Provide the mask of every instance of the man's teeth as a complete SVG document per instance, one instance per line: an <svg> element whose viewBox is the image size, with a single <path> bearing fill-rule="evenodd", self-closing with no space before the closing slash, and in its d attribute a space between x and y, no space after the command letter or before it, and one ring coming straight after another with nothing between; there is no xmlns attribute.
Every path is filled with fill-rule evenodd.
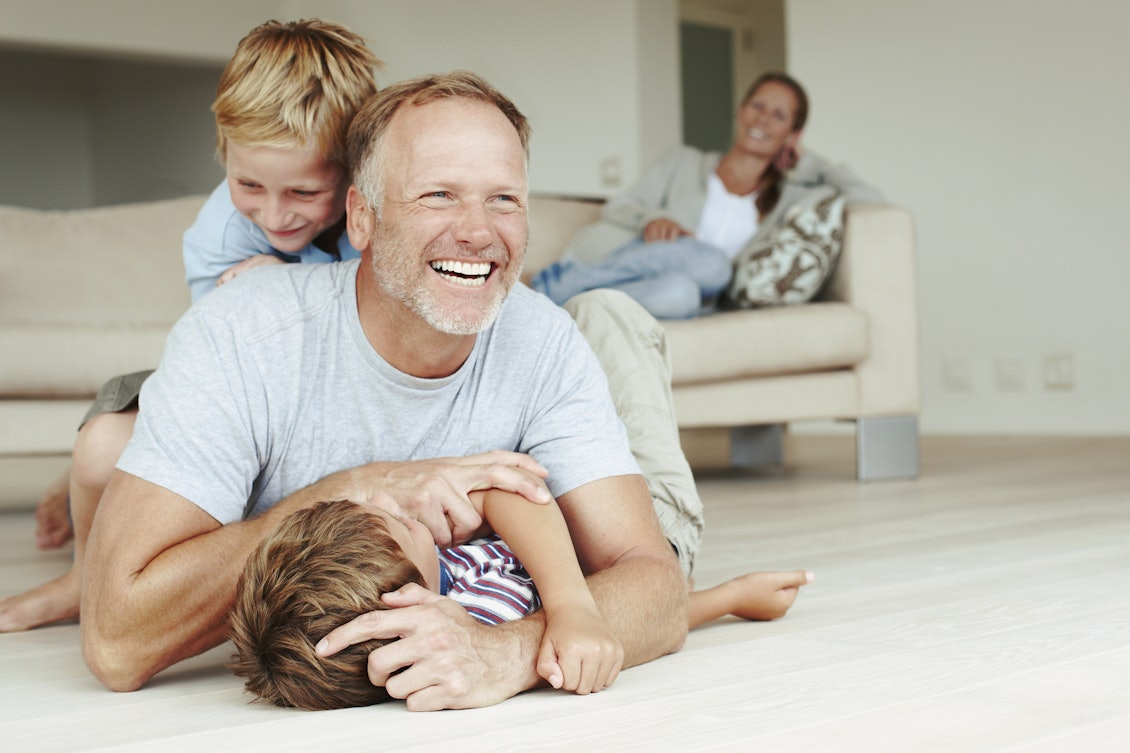
<svg viewBox="0 0 1130 753"><path fill-rule="evenodd" d="M446 278L452 281L469 286L475 286L483 284L491 269L491 264L487 262L464 262L451 260L431 261L432 268L438 272L444 274Z"/></svg>

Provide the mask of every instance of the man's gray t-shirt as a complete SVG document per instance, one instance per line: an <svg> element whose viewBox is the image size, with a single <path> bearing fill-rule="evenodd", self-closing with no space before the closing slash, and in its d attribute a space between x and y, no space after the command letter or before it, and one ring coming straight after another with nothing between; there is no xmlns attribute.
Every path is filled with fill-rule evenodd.
<svg viewBox="0 0 1130 753"><path fill-rule="evenodd" d="M375 352L360 328L355 289L358 262L270 267L242 275L196 303L172 329L159 368L145 383L134 435L117 467L187 498L224 524L259 513L285 497L331 473L373 461L397 461L468 455L498 449L527 452L549 470L548 487L557 497L590 481L639 472L596 358L566 312L522 285L515 286L493 324L478 336L472 354L456 373L439 379L419 379L396 370Z"/></svg>

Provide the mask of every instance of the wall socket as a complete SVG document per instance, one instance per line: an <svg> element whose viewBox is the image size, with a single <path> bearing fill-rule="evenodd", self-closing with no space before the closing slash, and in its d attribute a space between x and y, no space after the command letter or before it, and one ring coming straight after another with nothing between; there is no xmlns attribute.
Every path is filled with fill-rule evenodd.
<svg viewBox="0 0 1130 753"><path fill-rule="evenodd" d="M972 391L972 380L970 367L968 359L952 357L942 360L942 387L945 392L954 393L968 393Z"/></svg>
<svg viewBox="0 0 1130 753"><path fill-rule="evenodd" d="M1051 391L1069 391L1075 388L1073 357L1069 354L1049 354L1044 357L1043 366L1043 380L1045 389Z"/></svg>
<svg viewBox="0 0 1130 753"><path fill-rule="evenodd" d="M995 384L998 392L1023 392L1025 388L1024 364L1020 359L1012 357L998 357L995 361Z"/></svg>
<svg viewBox="0 0 1130 753"><path fill-rule="evenodd" d="M615 188L620 186L622 182L622 166L619 157L606 157L599 162L599 174L602 187L609 188Z"/></svg>

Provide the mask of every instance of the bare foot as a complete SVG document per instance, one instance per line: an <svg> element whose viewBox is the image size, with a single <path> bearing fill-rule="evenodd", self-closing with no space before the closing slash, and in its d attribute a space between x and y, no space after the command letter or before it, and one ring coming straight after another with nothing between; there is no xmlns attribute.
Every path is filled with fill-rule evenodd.
<svg viewBox="0 0 1130 753"><path fill-rule="evenodd" d="M796 600L800 587L812 582L814 574L804 571L791 571L787 572L760 572L748 573L730 580L719 587L731 590L734 607L730 613L747 620L773 620L784 616Z"/></svg>
<svg viewBox="0 0 1130 753"><path fill-rule="evenodd" d="M70 475L69 468L45 490L37 505L35 514L37 525L35 537L37 547L41 549L56 549L67 543L73 536L73 528L70 516L68 501L68 491Z"/></svg>
<svg viewBox="0 0 1130 753"><path fill-rule="evenodd" d="M78 572L72 569L65 574L55 579L21 594L0 600L0 633L27 630L35 627L65 620L75 619L79 616L80 580Z"/></svg>

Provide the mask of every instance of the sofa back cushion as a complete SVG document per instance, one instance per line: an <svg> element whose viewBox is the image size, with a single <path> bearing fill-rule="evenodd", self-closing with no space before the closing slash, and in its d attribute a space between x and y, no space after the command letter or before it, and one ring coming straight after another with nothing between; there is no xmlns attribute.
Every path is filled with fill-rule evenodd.
<svg viewBox="0 0 1130 753"><path fill-rule="evenodd" d="M595 222L599 217L602 203L598 201L571 199L546 196L531 196L529 206L530 237L524 265L525 273L539 270L560 258L573 235L582 228Z"/></svg>
<svg viewBox="0 0 1130 753"><path fill-rule="evenodd" d="M170 325L187 309L190 299L185 281L181 251L183 233L194 220L206 197L196 196L172 200L65 211L43 211L0 206L0 323L9 324Z"/></svg>
<svg viewBox="0 0 1130 753"><path fill-rule="evenodd" d="M190 304L181 254L181 238L207 197L195 196L181 199L66 211L44 211L0 206L0 347L6 366L0 370L0 398L91 396L106 379L119 374L156 366L168 331Z"/></svg>

